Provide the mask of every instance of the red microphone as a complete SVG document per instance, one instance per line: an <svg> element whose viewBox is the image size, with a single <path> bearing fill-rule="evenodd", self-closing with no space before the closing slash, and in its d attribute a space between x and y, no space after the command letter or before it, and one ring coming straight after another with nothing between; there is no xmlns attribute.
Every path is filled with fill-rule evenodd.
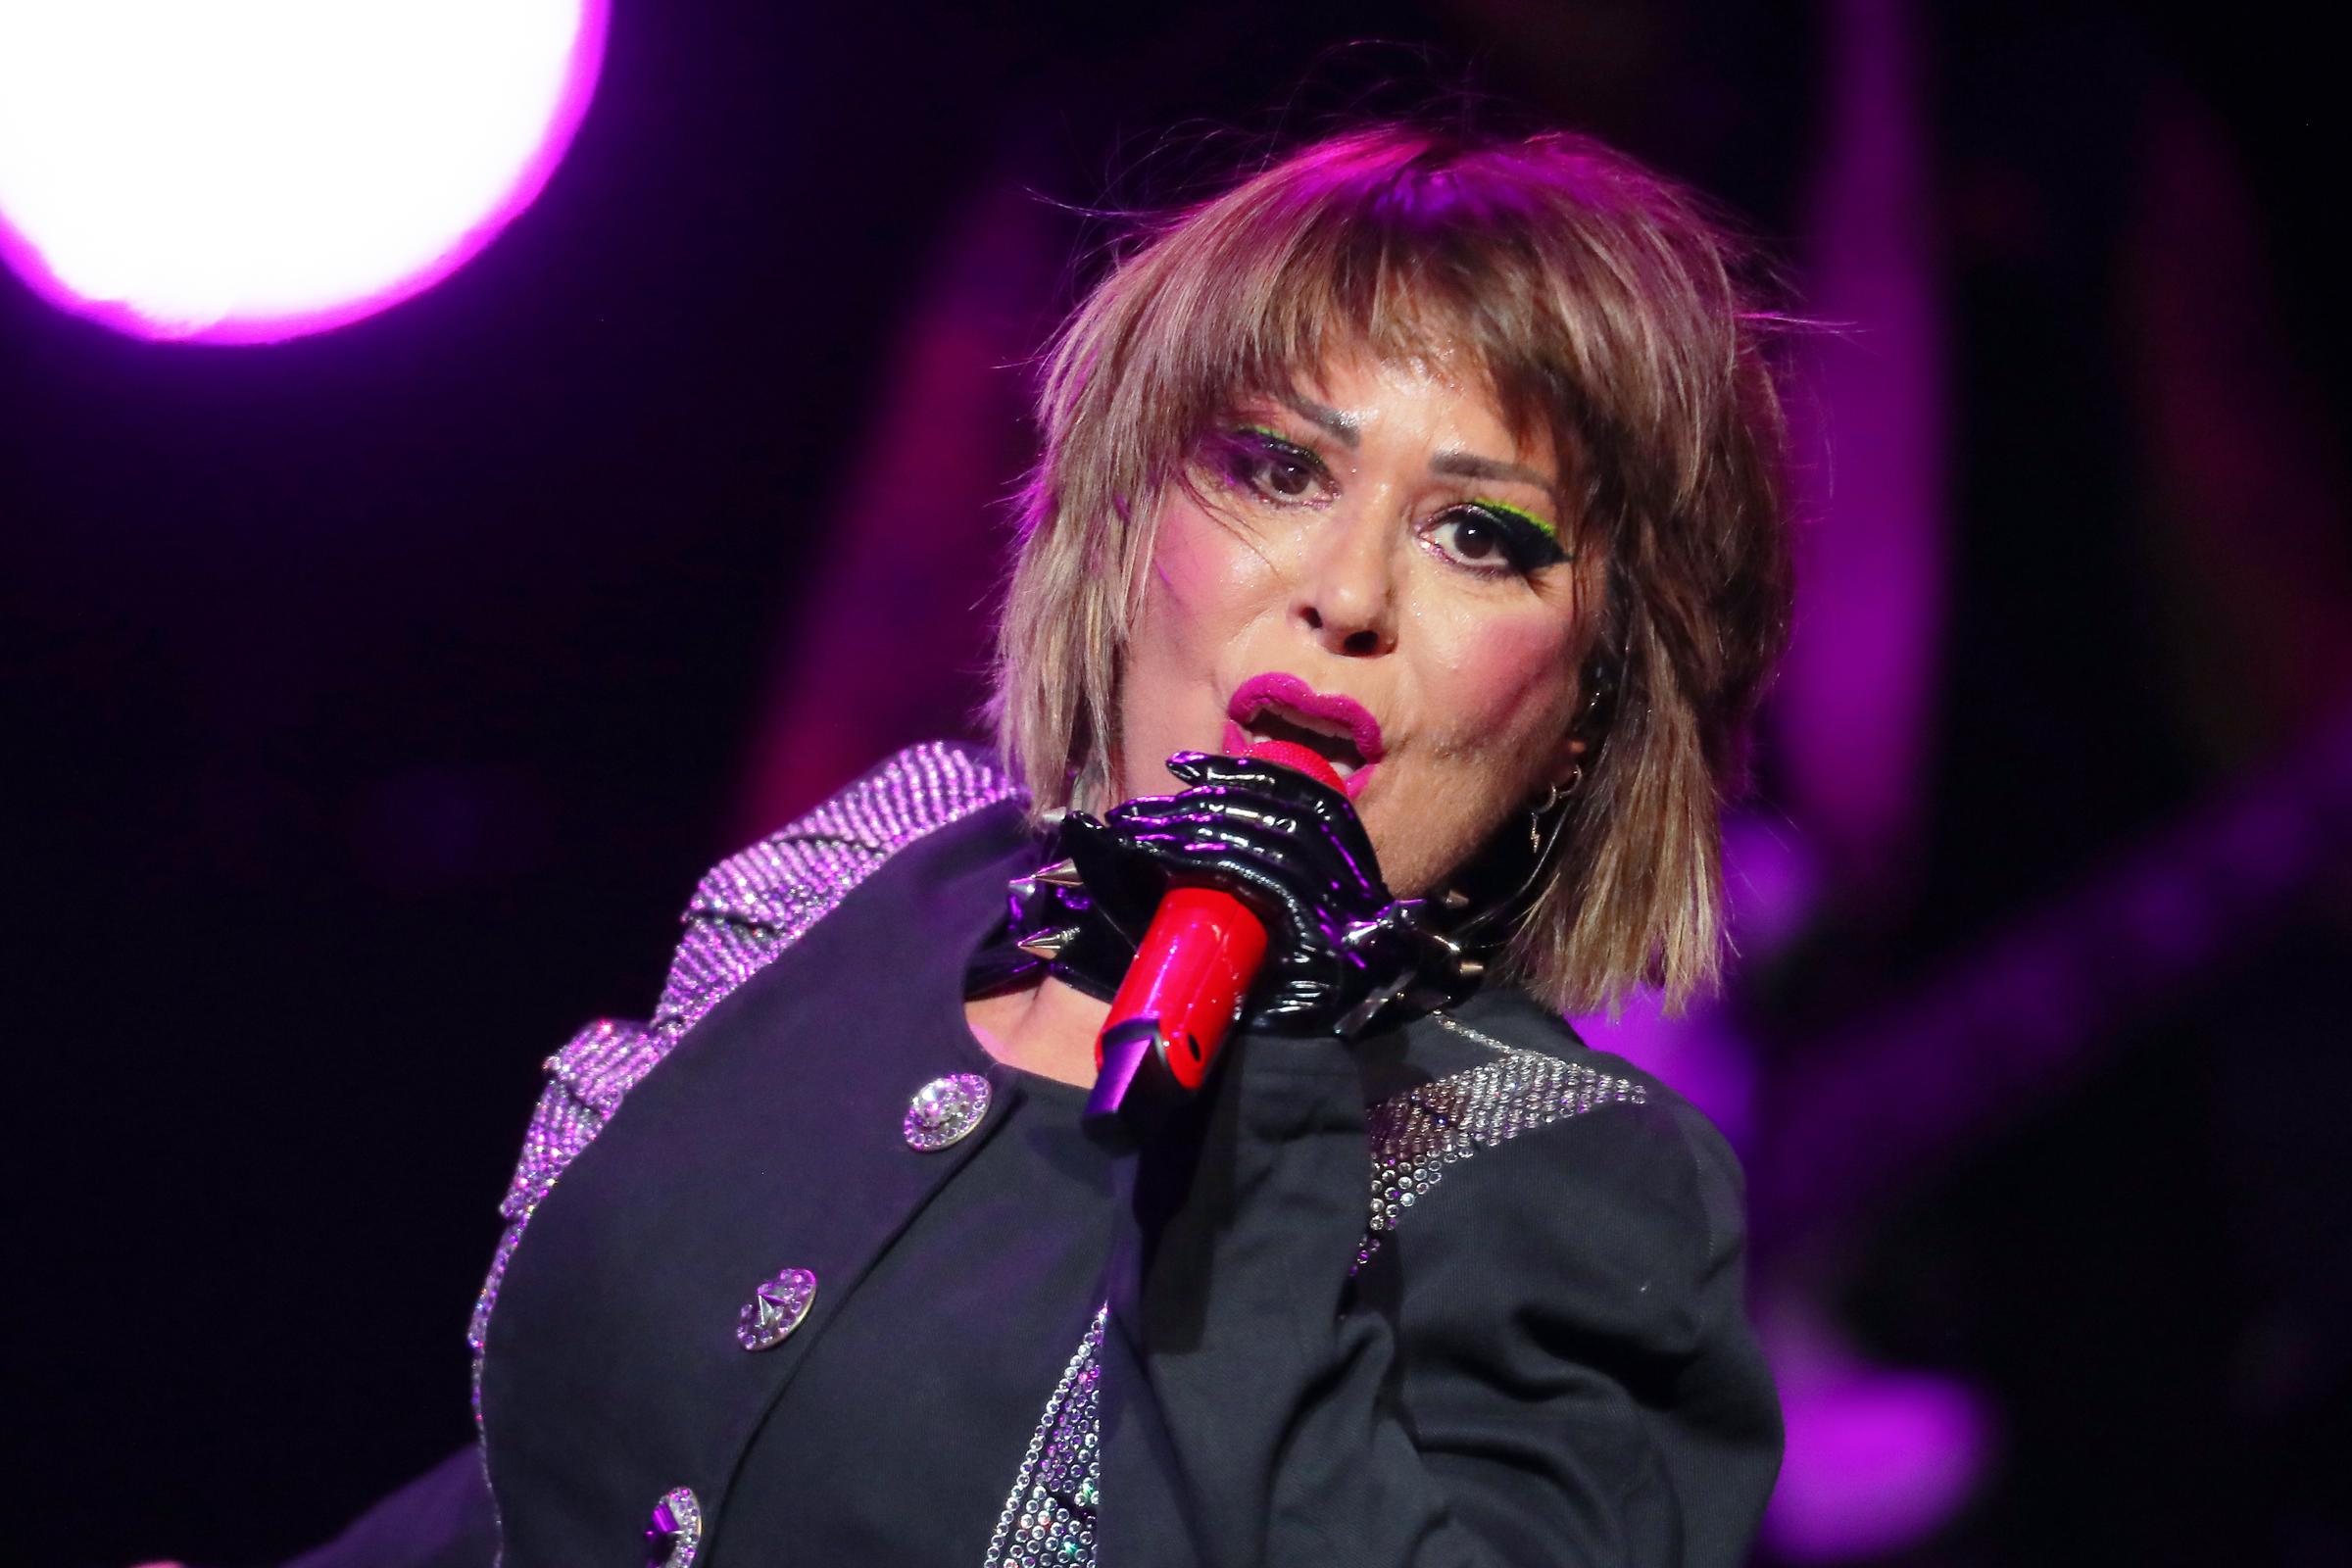
<svg viewBox="0 0 2352 1568"><path fill-rule="evenodd" d="M1116 995L1097 1043L1098 1080L1088 1104L1089 1112L1116 1112L1143 1100L1164 1100L1170 1092L1189 1094L1200 1089L1264 960L1269 936L1263 923L1240 898L1219 889L1177 885L1164 895ZM1250 744L1244 756L1291 767L1337 790L1343 785L1325 758L1298 743L1269 739Z"/></svg>

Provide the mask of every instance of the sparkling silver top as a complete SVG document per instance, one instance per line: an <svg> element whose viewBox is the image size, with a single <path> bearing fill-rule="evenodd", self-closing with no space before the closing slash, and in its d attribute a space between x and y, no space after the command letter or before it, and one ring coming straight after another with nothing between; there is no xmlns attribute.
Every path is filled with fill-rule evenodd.
<svg viewBox="0 0 2352 1568"><path fill-rule="evenodd" d="M1060 1568L1096 1562L1094 1522L1099 1499L1100 1353L1107 1308L1100 1308L1049 1399L992 1537L985 1568Z"/></svg>

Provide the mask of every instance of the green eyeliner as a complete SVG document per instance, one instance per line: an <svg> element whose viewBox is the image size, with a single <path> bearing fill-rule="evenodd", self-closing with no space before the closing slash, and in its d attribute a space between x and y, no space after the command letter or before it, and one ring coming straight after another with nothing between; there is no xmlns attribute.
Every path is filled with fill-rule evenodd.
<svg viewBox="0 0 2352 1568"><path fill-rule="evenodd" d="M1512 516L1537 529L1561 550L1564 559L1573 559L1573 553L1566 550L1560 539L1557 527L1544 518L1521 508L1499 501L1483 498L1473 498L1469 504Z"/></svg>
<svg viewBox="0 0 2352 1568"><path fill-rule="evenodd" d="M1527 510L1499 500L1473 497L1464 504L1513 518L1536 530L1558 552L1560 561L1573 562L1576 554L1566 547L1555 524ZM1236 427L1238 432L1255 435L1286 448L1299 451L1298 444L1279 430L1258 423L1245 423Z"/></svg>

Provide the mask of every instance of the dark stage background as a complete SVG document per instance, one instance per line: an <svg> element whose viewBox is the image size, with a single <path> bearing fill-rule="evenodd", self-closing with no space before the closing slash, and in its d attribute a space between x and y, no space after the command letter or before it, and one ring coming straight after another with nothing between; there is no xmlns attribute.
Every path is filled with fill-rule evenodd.
<svg viewBox="0 0 2352 1568"><path fill-rule="evenodd" d="M1723 198L1786 260L1803 309L1842 324L1810 350L1815 534L1798 654L1764 737L1761 801L1742 817L1747 960L1731 1000L1690 1028L1628 1035L1733 1126L1756 1188L1759 1296L1792 1403L1791 1472L1765 1549L1775 1558L1927 1564L2352 1560L2346 1033L2337 1003L2352 926L2352 549L2343 522L2344 293L2335 271L2343 122L2332 62L2233 10L2151 23L2131 6L1527 3L928 7L617 3L601 85L574 146L535 207L442 286L347 329L262 349L139 344L54 312L0 278L0 634L13 1204L9 1562L265 1564L309 1544L469 1435L463 1331L542 1057L587 1017L650 1004L685 893L703 868L908 740L961 728L974 702L1006 492L1027 454L1021 365L1104 238L1085 210L1173 200L1255 149L1463 80L1622 144Z"/></svg>

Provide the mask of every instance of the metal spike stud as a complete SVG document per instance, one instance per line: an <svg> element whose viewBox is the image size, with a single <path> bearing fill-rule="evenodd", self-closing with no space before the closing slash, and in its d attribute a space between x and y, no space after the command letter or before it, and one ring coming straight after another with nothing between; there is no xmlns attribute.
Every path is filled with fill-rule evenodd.
<svg viewBox="0 0 2352 1568"><path fill-rule="evenodd" d="M1077 870L1074 858L1066 858L1042 868L1034 874L1034 881L1054 887L1073 888L1083 886L1083 882Z"/></svg>
<svg viewBox="0 0 2352 1568"><path fill-rule="evenodd" d="M1025 876L1012 879L1008 884L1008 893L1015 899L1025 904L1036 897L1040 885L1035 877Z"/></svg>
<svg viewBox="0 0 2352 1568"><path fill-rule="evenodd" d="M1482 961L1464 958L1458 961L1456 966L1458 977L1465 979L1476 979L1484 975L1486 966Z"/></svg>
<svg viewBox="0 0 2352 1568"><path fill-rule="evenodd" d="M1043 931L1016 943L1019 950L1035 957L1049 961L1054 959L1077 936L1077 928L1073 926Z"/></svg>

